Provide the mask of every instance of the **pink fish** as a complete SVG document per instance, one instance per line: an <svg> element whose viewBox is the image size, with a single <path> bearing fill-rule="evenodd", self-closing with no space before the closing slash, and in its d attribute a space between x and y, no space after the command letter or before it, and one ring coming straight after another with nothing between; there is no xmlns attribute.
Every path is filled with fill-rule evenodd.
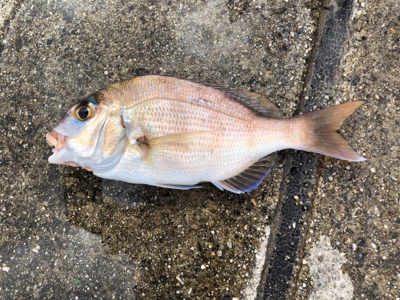
<svg viewBox="0 0 400 300"><path fill-rule="evenodd" d="M205 181L211 182L218 188L236 193L241 193L255 189L263 180L271 169L276 152L283 149L294 149L320 153L340 159L355 161L364 161L362 157L354 151L337 131L345 119L353 113L363 102L348 103L305 114L289 119L280 119L280 111L270 102L259 94L234 90L210 84L201 84L175 78L159 76L145 76L115 84L84 99L75 103L68 111L66 116L46 137L49 143L55 147L54 153L49 158L49 163L77 166L90 170L99 177L134 183L181 189L195 188L198 183Z"/></svg>

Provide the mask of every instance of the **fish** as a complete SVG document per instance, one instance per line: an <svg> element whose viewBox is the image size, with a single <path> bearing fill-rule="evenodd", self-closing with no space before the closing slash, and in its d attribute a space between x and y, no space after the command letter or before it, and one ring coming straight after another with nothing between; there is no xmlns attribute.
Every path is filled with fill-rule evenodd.
<svg viewBox="0 0 400 300"><path fill-rule="evenodd" d="M259 186L270 171L279 150L290 149L319 153L339 159L351 161L365 161L347 142L338 131L345 119L365 102L361 101L342 104L316 111L298 115L292 118L283 118L280 110L270 101L260 94L232 89L212 84L204 84L166 76L148 75L127 80L110 86L74 103L65 116L45 137L54 150L48 160L50 163L81 167L102 178L122 181L135 184L143 184L184 190L201 187L201 182L210 182L220 189L239 194L252 191Z"/></svg>

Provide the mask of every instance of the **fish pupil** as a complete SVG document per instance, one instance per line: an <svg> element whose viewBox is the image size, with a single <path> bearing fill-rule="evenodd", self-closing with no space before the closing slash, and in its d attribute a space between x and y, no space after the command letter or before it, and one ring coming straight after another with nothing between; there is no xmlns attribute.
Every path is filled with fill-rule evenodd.
<svg viewBox="0 0 400 300"><path fill-rule="evenodd" d="M80 118L84 120L85 119L88 117L89 113L89 109L87 107L83 107L79 109L78 114Z"/></svg>

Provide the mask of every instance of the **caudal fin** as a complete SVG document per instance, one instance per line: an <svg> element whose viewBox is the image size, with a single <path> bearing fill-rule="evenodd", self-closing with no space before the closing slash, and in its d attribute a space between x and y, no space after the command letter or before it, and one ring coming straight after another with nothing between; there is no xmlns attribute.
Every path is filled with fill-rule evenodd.
<svg viewBox="0 0 400 300"><path fill-rule="evenodd" d="M354 111L364 103L363 101L356 101L358 102L347 103L331 107L317 111L304 114L298 117L307 123L307 127L310 132L309 138L303 145L305 151L320 153L326 155L340 159L352 161L364 161L365 159L358 154L341 135L338 131L345 119L351 115Z"/></svg>

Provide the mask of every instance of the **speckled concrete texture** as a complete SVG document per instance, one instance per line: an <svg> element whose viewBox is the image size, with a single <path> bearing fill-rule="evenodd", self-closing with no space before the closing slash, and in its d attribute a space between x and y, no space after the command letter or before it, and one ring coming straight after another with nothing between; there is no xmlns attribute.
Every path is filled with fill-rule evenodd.
<svg viewBox="0 0 400 300"><path fill-rule="evenodd" d="M336 292L332 287L349 291L342 299L399 299L400 291L400 209L399 204L400 98L400 4L397 0L365 1L334 0L330 1L193 0L183 1L72 1L62 0L34 1L0 0L0 103L0 299L254 299L260 273L262 286L269 284L260 269L278 231L273 222L280 197L306 208L304 218L290 229L302 227L300 241L295 248L289 234L281 249L290 252L288 279L282 292L277 284L271 294L284 296L269 298L258 290L260 298L303 300ZM300 183L307 181L307 204L299 196L288 198L281 185L287 157L312 157L291 151L280 154L271 173L257 191L240 196L220 191L208 183L200 190L178 191L99 179L85 170L47 164L51 149L45 141L45 135L62 117L73 102L95 91L122 80L146 74L162 74L262 93L281 108L285 117L307 110L351 101L366 100L366 104L345 123L341 131L348 141L368 160L361 163L350 163L320 156L309 180L287 169ZM334 12L340 3L350 8L349 34L336 36L345 46L334 50L340 59L339 68L328 74L329 68L309 73L308 77L330 78L329 85L304 89L316 32L319 14ZM300 102L311 89L320 102ZM279 268L272 269L272 276L281 276Z"/></svg>
<svg viewBox="0 0 400 300"><path fill-rule="evenodd" d="M319 155L300 151L288 153L284 177L278 204L282 207L276 216L272 228L272 236L276 236L272 253L268 268L268 275L265 281L265 288L263 294L263 299L285 299L292 296L297 290L296 281L301 253L305 240L300 237L308 227L307 219L313 200L313 188L315 187L317 166ZM347 29L352 9L352 1L340 0L331 2L329 6L322 5L319 12L317 36L310 63L310 71L306 79L306 86L305 91L301 98L300 112L307 112L330 105L337 94L335 82L338 72L343 47L347 37Z"/></svg>
<svg viewBox="0 0 400 300"><path fill-rule="evenodd" d="M309 253L323 235L329 237L331 246L345 255L347 262L342 266L342 271L349 275L354 285L354 299L399 299L400 291L400 274L399 263L400 244L399 240L400 226L399 186L400 174L399 148L400 134L398 129L400 120L400 75L400 3L396 1L356 1L350 24L351 35L346 50L342 56L342 71L337 81L338 93L335 98L336 103L361 100L368 101L351 121L346 123L342 131L346 137L368 160L363 163L344 163L325 157L320 157L312 214L307 218L310 226L306 238L302 269L295 299L308 299L308 294L314 289L323 290L323 287L316 287L316 277L307 275L309 268L307 264Z"/></svg>
<svg viewBox="0 0 400 300"><path fill-rule="evenodd" d="M5 35L5 31L6 23L7 22L9 21L16 6L19 1L15 0L0 0L0 35L3 39Z"/></svg>
<svg viewBox="0 0 400 300"><path fill-rule="evenodd" d="M222 299L241 298L249 284L253 285L253 269L262 264L257 257L276 205L284 162L281 154L268 178L254 193L239 196L220 191L207 183L202 190L178 191L102 180L81 169L54 166L46 163L52 149L45 143L45 135L61 118L72 103L93 92L118 81L146 74L162 74L204 82L216 83L240 89L256 91L267 96L281 108L285 116L291 116L298 105L314 29L313 12L309 1L292 2L280 1L181 1L26 1L20 4L9 24L1 55L0 95L2 103L0 114L1 125L0 202L1 224L0 230L1 264L5 269L0 274L0 292L4 297L50 299L56 294L62 298L143 299ZM15 259L14 252L21 248L21 258ZM33 260L37 253L48 257ZM77 262L76 257L82 257L84 262Z"/></svg>
<svg viewBox="0 0 400 300"><path fill-rule="evenodd" d="M343 253L341 253L337 250L332 248L330 241L326 236L322 236L319 241L310 251L310 256L308 262L310 269L310 274L313 281L314 289L309 298L309 300L350 300L352 299L354 287L348 274L343 274L341 269L346 260Z"/></svg>

